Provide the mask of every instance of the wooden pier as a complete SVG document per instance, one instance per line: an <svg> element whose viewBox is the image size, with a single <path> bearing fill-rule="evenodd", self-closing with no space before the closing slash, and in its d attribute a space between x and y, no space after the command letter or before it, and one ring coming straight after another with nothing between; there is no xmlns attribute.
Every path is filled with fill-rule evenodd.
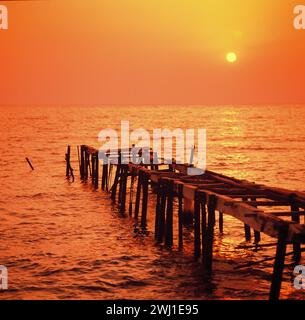
<svg viewBox="0 0 305 320"><path fill-rule="evenodd" d="M244 180L240 180L209 171L197 176L187 175L188 164L167 163L162 159L156 164L157 155L147 148L138 149L136 153L131 150L119 150L114 164L113 154L109 151L102 154L96 149L82 144L78 150L80 176L82 181L87 181L90 176L94 189L100 188L110 193L112 201L118 204L120 212L127 212L138 224L140 230L145 234L147 227L148 203L150 194L149 189L156 194L154 217L154 234L156 242L171 248L174 244L174 233L173 214L177 214L178 226L177 231L179 248L183 247L184 220L186 215L190 216L194 234L193 252L196 259L201 259L206 273L210 273L213 269L213 250L215 226L217 221L221 234L223 229L225 215L229 215L241 221L244 225L245 240L249 241L253 238L255 244L259 246L262 233L276 239L276 249L274 263L270 293L270 300L279 300L286 255L292 255L296 265L300 262L302 250L301 245L305 243L305 193L298 192L257 184ZM66 157L67 165L66 174L71 173L70 156L70 146ZM293 249L291 253L286 253L287 245L292 245ZM285 207L285 210L270 211L277 207ZM139 161L125 161L129 157L134 157ZM176 205L178 210L173 210Z"/></svg>

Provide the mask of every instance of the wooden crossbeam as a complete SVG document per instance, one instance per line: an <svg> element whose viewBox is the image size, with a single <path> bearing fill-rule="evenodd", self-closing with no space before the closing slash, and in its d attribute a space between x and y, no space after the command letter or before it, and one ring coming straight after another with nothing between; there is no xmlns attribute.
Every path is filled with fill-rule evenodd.
<svg viewBox="0 0 305 320"><path fill-rule="evenodd" d="M295 211L293 212L266 212L266 214L269 214L274 215L279 217L283 216L281 217L290 217L294 214L300 215L301 216L305 216L305 212L303 211Z"/></svg>
<svg viewBox="0 0 305 320"><path fill-rule="evenodd" d="M290 204L285 201L237 201L237 203L245 203L251 206L265 206L263 207L272 206L290 206Z"/></svg>

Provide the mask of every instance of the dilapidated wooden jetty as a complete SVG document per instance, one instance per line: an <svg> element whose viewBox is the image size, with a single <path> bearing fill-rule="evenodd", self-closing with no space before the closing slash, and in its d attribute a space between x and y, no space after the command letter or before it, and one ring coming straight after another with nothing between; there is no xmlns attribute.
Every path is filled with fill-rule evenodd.
<svg viewBox="0 0 305 320"><path fill-rule="evenodd" d="M126 150L119 150L114 161L112 152L108 151L102 154L96 149L82 144L78 149L79 168L81 180L86 182L90 177L93 187L102 189L110 193L111 199L118 205L120 212L126 212L133 217L144 235L147 229L148 200L151 193L156 193L154 217L154 234L156 242L163 244L170 248L174 245L174 231L173 215L177 214L178 226L177 231L178 247L183 248L184 221L186 216L191 216L191 223L193 227L194 237L193 249L195 259L201 259L206 273L212 272L213 262L213 249L215 226L218 222L219 232L223 232L224 216L229 215L241 221L244 225L245 240L250 241L253 235L255 245L261 245L261 232L276 239L276 250L275 257L270 258L274 263L270 293L270 299L275 300L279 299L286 256L292 255L296 265L300 262L302 250L301 245L305 243L305 225L301 221L305 216L305 193L292 191L253 183L245 180L240 180L209 171L199 175L188 175L187 170L192 166L188 164L177 164L174 160L169 164L161 158L156 162L157 155L151 150L146 148L138 149L135 154L134 148ZM70 162L70 148L68 146L66 176L73 174ZM293 250L287 254L287 245L292 245ZM124 161L135 156L137 161Z"/></svg>

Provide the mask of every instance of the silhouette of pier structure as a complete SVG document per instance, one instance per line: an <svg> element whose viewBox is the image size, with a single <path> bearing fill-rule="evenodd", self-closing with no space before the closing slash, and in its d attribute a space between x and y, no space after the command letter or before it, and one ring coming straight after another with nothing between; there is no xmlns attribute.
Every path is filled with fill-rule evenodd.
<svg viewBox="0 0 305 320"><path fill-rule="evenodd" d="M286 257L293 256L293 261L297 265L300 261L303 250L301 245L305 243L305 224L300 222L305 216L305 193L299 192L257 184L244 180L240 180L207 170L203 174L195 175L187 175L190 164L177 164L174 160L169 164L161 158L156 162L157 155L151 150L147 148L139 148L135 154L134 149L119 150L115 157L117 161L114 161L113 153L109 151L101 153L93 147L83 145L78 148L78 153L80 177L83 182L91 179L93 188L99 188L109 193L113 202L117 204L120 211L128 213L130 217L134 218L141 231L145 234L147 227L148 202L154 192L154 212L148 211L152 216L155 241L170 248L175 245L182 250L184 241L185 217L191 217L190 221L193 232L193 252L195 259L201 260L206 273L211 273L213 269L213 254L215 227L217 222L219 232L223 233L224 224L226 215L236 218L244 224L245 241L254 240L254 245L261 246L261 233L277 240L275 244L276 249L275 256L265 260L274 260L274 264L270 292L270 299L275 300L279 299ZM70 154L70 147L68 147L67 166L66 173L68 177L71 171ZM292 245L292 252L287 253L287 245ZM249 267L257 263L251 263L236 268ZM125 161L135 156L138 161ZM174 233L177 234L177 243L174 244ZM174 223L174 213L178 222L176 227Z"/></svg>

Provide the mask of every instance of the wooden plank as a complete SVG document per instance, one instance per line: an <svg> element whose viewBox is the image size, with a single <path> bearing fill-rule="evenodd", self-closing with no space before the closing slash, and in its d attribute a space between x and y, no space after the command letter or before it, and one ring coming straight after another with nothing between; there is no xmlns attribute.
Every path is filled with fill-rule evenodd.
<svg viewBox="0 0 305 320"><path fill-rule="evenodd" d="M216 188L210 188L210 190L216 193L224 195L230 196L238 194L239 195L243 193L247 194L249 191L241 189L242 188L232 188L234 187L226 188L220 188L214 187Z"/></svg>
<svg viewBox="0 0 305 320"><path fill-rule="evenodd" d="M300 216L304 216L305 214L305 212L303 211L294 212L288 211L281 211L279 212L264 212L267 214L274 215L280 217L291 217L292 214L299 214Z"/></svg>
<svg viewBox="0 0 305 320"><path fill-rule="evenodd" d="M269 206L290 206L290 204L285 201L235 201L235 203L245 203L251 206L257 206L255 207L262 206L266 207Z"/></svg>
<svg viewBox="0 0 305 320"><path fill-rule="evenodd" d="M260 194L262 195L256 194L244 193L246 194L239 194L241 195L235 194L230 195L230 198L236 199L241 198L241 199L244 198L250 198L254 196L258 199L268 199L268 196L266 195ZM247 191L246 189L245 192Z"/></svg>

